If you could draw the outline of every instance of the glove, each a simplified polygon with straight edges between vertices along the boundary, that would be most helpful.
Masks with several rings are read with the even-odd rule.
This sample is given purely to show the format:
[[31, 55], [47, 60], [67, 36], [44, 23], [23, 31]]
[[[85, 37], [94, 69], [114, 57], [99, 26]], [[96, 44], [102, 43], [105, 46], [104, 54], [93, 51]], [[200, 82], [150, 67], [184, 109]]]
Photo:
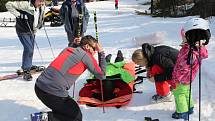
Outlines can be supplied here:
[[154, 76], [147, 79], [150, 81], [151, 82], [155, 82]]

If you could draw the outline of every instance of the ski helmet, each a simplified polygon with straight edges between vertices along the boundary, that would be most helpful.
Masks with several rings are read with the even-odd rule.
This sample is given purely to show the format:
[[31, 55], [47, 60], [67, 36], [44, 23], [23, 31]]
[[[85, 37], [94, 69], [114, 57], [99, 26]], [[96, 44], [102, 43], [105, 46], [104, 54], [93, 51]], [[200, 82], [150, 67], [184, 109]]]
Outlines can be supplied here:
[[184, 30], [187, 41], [190, 45], [195, 45], [196, 42], [202, 40], [206, 40], [204, 44], [204, 45], [208, 44], [209, 40], [211, 36], [209, 28], [209, 24], [207, 20], [200, 18], [192, 18], [188, 20], [184, 25]]
[[190, 19], [185, 23], [184, 28], [185, 33], [189, 31], [190, 30], [196, 29], [207, 30], [209, 29], [209, 24], [207, 20], [200, 18], [192, 18]]

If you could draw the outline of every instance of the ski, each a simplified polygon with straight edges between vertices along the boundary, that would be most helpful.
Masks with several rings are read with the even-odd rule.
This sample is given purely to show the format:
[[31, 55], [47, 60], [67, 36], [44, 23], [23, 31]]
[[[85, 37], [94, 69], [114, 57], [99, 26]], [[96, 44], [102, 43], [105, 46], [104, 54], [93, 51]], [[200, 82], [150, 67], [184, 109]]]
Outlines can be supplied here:
[[16, 73], [12, 74], [9, 74], [4, 76], [0, 76], [0, 81], [5, 80], [17, 78], [21, 76], [22, 75], [19, 75]]
[[97, 15], [95, 10], [94, 13], [94, 23], [96, 35], [96, 39], [98, 40], [99, 38], [98, 37], [98, 33], [97, 20]]
[[[0, 76], [0, 81], [12, 79], [18, 78], [23, 76], [24, 72], [21, 70], [17, 70], [15, 73], [6, 75]], [[32, 66], [31, 70], [30, 71], [31, 74], [34, 74], [42, 72], [45, 68], [44, 66]]]

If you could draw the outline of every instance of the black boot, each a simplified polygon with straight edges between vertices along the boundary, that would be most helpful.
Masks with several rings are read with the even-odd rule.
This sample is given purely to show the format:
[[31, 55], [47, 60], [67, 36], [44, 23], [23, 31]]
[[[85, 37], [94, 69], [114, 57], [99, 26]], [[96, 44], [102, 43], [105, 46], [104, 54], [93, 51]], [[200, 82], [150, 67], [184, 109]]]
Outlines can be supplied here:
[[150, 117], [144, 117], [144, 121], [152, 121], [152, 118]]
[[44, 66], [40, 66], [32, 65], [31, 69], [29, 70], [39, 72], [41, 71], [44, 71], [45, 69], [45, 67]]
[[30, 72], [30, 70], [24, 70], [23, 79], [27, 81], [32, 81], [32, 76]]
[[115, 63], [118, 62], [120, 62], [124, 60], [123, 54], [122, 54], [121, 50], [118, 50], [116, 60], [115, 58]]
[[111, 59], [112, 55], [113, 54], [108, 54], [105, 58], [106, 62], [109, 63]]

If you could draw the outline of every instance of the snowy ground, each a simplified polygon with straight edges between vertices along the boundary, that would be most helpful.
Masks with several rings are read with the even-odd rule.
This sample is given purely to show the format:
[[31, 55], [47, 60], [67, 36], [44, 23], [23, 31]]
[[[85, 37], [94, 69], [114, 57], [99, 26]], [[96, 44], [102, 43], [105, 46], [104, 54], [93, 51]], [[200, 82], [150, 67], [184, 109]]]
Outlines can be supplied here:
[[[135, 45], [134, 38], [137, 37], [151, 34], [157, 32], [165, 33], [163, 44], [178, 48], [181, 41], [179, 31], [183, 23], [190, 17], [178, 18], [153, 18], [149, 16], [139, 16], [134, 14], [134, 9], [145, 9], [146, 7], [137, 4], [148, 0], [121, 0], [119, 3], [119, 11], [114, 11], [114, 1], [109, 1], [86, 3], [91, 16], [87, 32], [87, 34], [95, 35], [93, 20], [93, 11], [97, 11], [99, 39], [105, 49], [106, 54], [113, 53], [113, 59], [116, 54], [118, 49], [121, 49], [124, 55], [129, 62], [132, 52], [141, 46]], [[155, 94], [154, 85], [146, 80], [138, 89], [144, 92], [141, 94], [134, 94], [132, 101], [128, 106], [119, 109], [113, 108], [105, 108], [105, 113], [102, 113], [102, 108], [95, 108], [83, 106], [80, 106], [83, 114], [83, 121], [143, 121], [145, 116], [150, 116], [154, 118], [158, 118], [162, 121], [176, 121], [171, 118], [171, 114], [175, 111], [174, 103], [163, 103], [155, 104], [151, 103], [150, 99], [153, 94]], [[38, 75], [34, 75], [34, 80], [30, 82], [26, 82], [21, 79], [14, 79], [0, 82], [0, 121], [30, 121], [29, 116], [30, 113], [50, 110], [40, 102], [35, 95], [34, 90], [34, 83]], [[215, 67], [215, 49], [214, 36], [213, 36], [208, 46], [209, 52], [209, 58], [202, 63], [202, 87], [201, 85], [202, 92], [202, 111], [201, 116], [203, 121], [213, 121], [215, 118], [215, 97], [214, 92], [215, 84], [213, 76], [215, 73], [214, 69]], [[16, 35], [14, 28], [6, 28], [0, 27], [0, 75], [11, 73], [20, 68], [22, 52], [22, 47]], [[36, 41], [40, 49], [40, 53], [42, 54], [42, 60], [41, 58], [36, 47], [35, 46], [34, 64], [39, 65], [47, 65], [54, 59], [43, 28], [37, 32]], [[67, 41], [63, 26], [59, 27], [45, 27], [51, 42], [55, 57], [67, 45]], [[193, 94], [195, 102], [195, 113], [191, 117], [190, 121], [198, 121], [198, 95], [199, 89], [197, 77], [193, 84]], [[78, 80], [76, 86], [75, 98], [78, 99], [78, 91], [82, 86], [84, 81], [87, 77], [89, 73], [85, 72]], [[215, 19], [211, 18], [211, 33], [214, 34], [215, 30]], [[12, 16], [7, 12], [0, 13], [0, 16], [8, 17]]]

